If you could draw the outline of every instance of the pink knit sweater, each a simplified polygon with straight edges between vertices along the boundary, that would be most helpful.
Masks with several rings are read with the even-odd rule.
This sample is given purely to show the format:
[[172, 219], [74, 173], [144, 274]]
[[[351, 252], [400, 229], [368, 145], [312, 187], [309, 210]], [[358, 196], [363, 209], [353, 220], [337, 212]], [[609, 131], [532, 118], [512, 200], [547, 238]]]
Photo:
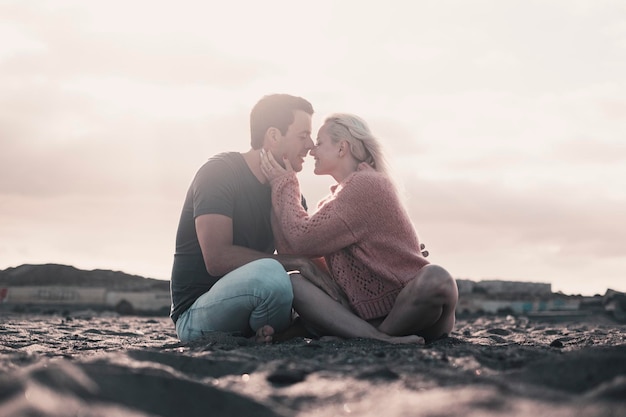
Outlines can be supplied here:
[[365, 320], [386, 316], [390, 311], [400, 290], [429, 262], [421, 255], [417, 233], [388, 178], [362, 163], [358, 170], [341, 183], [331, 187], [331, 194], [319, 202], [317, 211], [310, 215], [302, 208], [299, 185], [295, 173], [288, 173], [271, 181], [273, 209], [272, 222], [278, 253], [303, 255], [309, 257], [324, 257], [333, 278], [343, 290], [355, 312]]

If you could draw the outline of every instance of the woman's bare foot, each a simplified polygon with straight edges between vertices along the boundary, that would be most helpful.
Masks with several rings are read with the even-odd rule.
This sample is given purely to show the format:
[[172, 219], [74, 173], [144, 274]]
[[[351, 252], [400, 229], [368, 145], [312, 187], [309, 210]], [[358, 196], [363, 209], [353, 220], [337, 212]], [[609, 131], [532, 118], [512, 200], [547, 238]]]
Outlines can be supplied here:
[[266, 343], [264, 344], [270, 343], [273, 341], [274, 329], [269, 325], [265, 325], [257, 329], [254, 339], [257, 343]]
[[419, 336], [415, 335], [410, 335], [406, 336], [391, 336], [381, 340], [394, 344], [412, 344], [425, 345], [425, 339]]
[[[421, 337], [416, 335], [402, 336], [389, 336], [386, 335], [382, 336], [373, 338], [374, 340], [378, 340], [393, 344], [410, 344], [425, 345], [425, 339]], [[347, 339], [337, 336], [331, 336], [328, 335], [320, 337], [319, 341], [329, 342], [343, 340]]]

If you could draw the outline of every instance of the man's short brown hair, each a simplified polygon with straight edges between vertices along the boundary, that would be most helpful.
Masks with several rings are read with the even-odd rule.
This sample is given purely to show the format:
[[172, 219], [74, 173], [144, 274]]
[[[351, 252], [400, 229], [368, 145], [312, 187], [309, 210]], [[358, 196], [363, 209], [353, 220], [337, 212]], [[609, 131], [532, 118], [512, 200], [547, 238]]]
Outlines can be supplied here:
[[260, 149], [263, 145], [264, 137], [267, 130], [272, 127], [279, 129], [281, 134], [285, 135], [289, 126], [294, 122], [294, 111], [301, 110], [311, 115], [314, 113], [312, 105], [306, 99], [286, 94], [273, 94], [262, 97], [253, 108], [250, 115], [251, 145], [252, 149]]

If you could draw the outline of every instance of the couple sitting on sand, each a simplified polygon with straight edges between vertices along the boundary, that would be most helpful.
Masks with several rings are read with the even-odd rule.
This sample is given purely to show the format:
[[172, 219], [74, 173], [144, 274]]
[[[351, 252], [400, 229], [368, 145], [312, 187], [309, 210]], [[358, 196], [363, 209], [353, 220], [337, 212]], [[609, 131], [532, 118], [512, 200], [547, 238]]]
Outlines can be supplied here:
[[[316, 143], [311, 139], [313, 107], [306, 99], [283, 94], [264, 96], [253, 108], [250, 115], [251, 149], [244, 153], [229, 152], [213, 156], [199, 169], [187, 193], [179, 223], [171, 282], [172, 307], [171, 314], [179, 339], [184, 342], [197, 340], [213, 331], [232, 332], [253, 336], [260, 342], [269, 342], [294, 327], [294, 316], [312, 335], [371, 338], [395, 343], [421, 343], [441, 337], [453, 330], [458, 293], [455, 281], [445, 269], [429, 263], [423, 255], [416, 231], [387, 173], [379, 141], [361, 118], [347, 114], [334, 114], [327, 118], [318, 132]], [[315, 175], [332, 175], [337, 183], [313, 213], [309, 215], [296, 178], [309, 151], [315, 160]]]

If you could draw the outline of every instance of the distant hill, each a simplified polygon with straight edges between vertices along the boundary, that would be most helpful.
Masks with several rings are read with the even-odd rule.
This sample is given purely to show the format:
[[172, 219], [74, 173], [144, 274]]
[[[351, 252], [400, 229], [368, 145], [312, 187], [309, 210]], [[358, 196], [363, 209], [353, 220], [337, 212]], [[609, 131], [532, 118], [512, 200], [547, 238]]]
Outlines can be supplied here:
[[34, 265], [27, 264], [16, 267], [0, 270], [0, 287], [29, 286], [70, 286], [106, 288], [112, 290], [134, 291], [151, 290], [169, 290], [169, 281], [160, 280], [127, 274], [119, 271], [103, 270], [81, 270], [72, 266], [55, 264], [46, 264]]

